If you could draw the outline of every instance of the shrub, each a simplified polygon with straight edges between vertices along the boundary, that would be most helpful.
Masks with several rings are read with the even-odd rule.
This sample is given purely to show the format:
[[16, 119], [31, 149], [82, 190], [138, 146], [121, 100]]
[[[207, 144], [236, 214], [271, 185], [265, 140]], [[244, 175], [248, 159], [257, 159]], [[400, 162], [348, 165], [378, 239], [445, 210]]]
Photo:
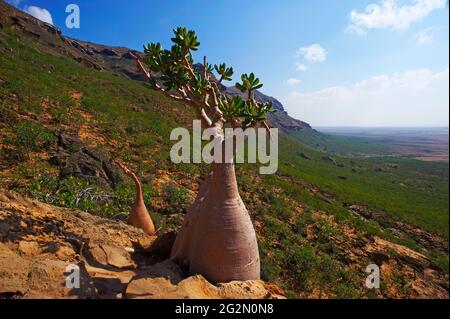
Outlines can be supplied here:
[[[117, 185], [116, 189], [111, 192], [107, 192], [100, 189], [97, 185], [89, 183], [82, 179], [71, 176], [60, 181], [57, 177], [45, 175], [41, 176], [30, 184], [29, 189], [33, 196], [42, 201], [59, 206], [79, 209], [103, 216], [114, 217], [124, 220], [130, 211], [135, 199], [135, 184], [122, 182]], [[143, 192], [144, 200], [149, 202], [156, 192], [147, 185], [143, 185]]]
[[18, 151], [22, 152], [25, 155], [33, 151], [37, 151], [46, 144], [55, 141], [55, 136], [44, 128], [43, 126], [35, 122], [29, 121], [22, 121], [13, 126], [12, 130], [14, 134], [10, 142], [18, 148]]
[[352, 285], [341, 283], [340, 283], [336, 285], [336, 298], [343, 299], [355, 299], [359, 297], [358, 290], [354, 287]]
[[308, 290], [310, 286], [310, 278], [317, 263], [317, 258], [312, 247], [308, 244], [303, 246], [295, 246], [292, 250], [287, 257], [286, 264], [286, 268], [293, 272], [296, 278], [296, 283], [301, 290]]
[[165, 207], [162, 209], [165, 214], [181, 213], [185, 211], [188, 205], [188, 198], [187, 191], [182, 187], [172, 184], [167, 184], [164, 189], [164, 199], [166, 203]]
[[70, 116], [67, 108], [65, 107], [54, 107], [49, 110], [52, 117], [52, 122], [65, 124], [69, 124], [70, 120]]
[[261, 276], [264, 281], [271, 282], [275, 282], [279, 277], [282, 272], [281, 268], [274, 260], [267, 257], [263, 257], [261, 261]]

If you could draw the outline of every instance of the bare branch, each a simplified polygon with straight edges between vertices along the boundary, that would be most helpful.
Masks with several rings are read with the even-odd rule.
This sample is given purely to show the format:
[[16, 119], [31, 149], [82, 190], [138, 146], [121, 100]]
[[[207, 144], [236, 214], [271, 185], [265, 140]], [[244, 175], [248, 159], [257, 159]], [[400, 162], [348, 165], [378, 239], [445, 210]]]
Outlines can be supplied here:
[[212, 123], [211, 119], [208, 116], [203, 108], [199, 109], [197, 109], [197, 114], [200, 118], [202, 120], [202, 124], [206, 127], [211, 127]]
[[263, 125], [266, 129], [268, 133], [270, 138], [272, 137], [270, 129], [267, 123], [265, 122], [267, 121], [263, 121]]
[[130, 54], [135, 60], [138, 68], [141, 72], [142, 73], [149, 79], [151, 79], [151, 75], [150, 72], [148, 72], [140, 60], [140, 58], [136, 55], [134, 53], [130, 52]]
[[[192, 107], [196, 108], [199, 117], [202, 121], [204, 125], [208, 127], [211, 126], [212, 121], [207, 115], [201, 106], [201, 104], [196, 101], [195, 97], [192, 93], [190, 89], [186, 86], [184, 87], [188, 90], [180, 89], [177, 91], [183, 96], [178, 96], [174, 94], [169, 93], [159, 85], [155, 82], [154, 84], [156, 89], [164, 93], [168, 97], [176, 101], [187, 104]], [[149, 79], [152, 79], [150, 72], [147, 71], [143, 64], [140, 60], [139, 57], [132, 53], [130, 53], [132, 57], [134, 57], [139, 70]]]
[[112, 161], [114, 163], [121, 168], [124, 173], [129, 176], [134, 180], [135, 184], [140, 184], [140, 182], [138, 178], [133, 171], [132, 171], [124, 164], [120, 162], [116, 159]]
[[[198, 117], [202, 120], [202, 124], [206, 127], [210, 127], [212, 123], [211, 119], [209, 118], [204, 109], [201, 105], [201, 103], [196, 103], [196, 108]], [[197, 102], [198, 100], [193, 94], [188, 86], [185, 86], [185, 87], [179, 90], [185, 97], [186, 98], [190, 99], [193, 101]]]
[[204, 78], [208, 80], [207, 73], [207, 65], [206, 56], [204, 56], [203, 61], [203, 65], [204, 71], [203, 69], [204, 73]]
[[[187, 69], [193, 80], [194, 79], [196, 78], [196, 75], [190, 62], [188, 61], [187, 56], [184, 56], [184, 62], [185, 66]], [[190, 55], [190, 52], [189, 53]]]
[[217, 97], [219, 93], [220, 95], [220, 91], [216, 83], [212, 81], [209, 81], [210, 85], [209, 92], [212, 98], [212, 103], [211, 107], [213, 112], [214, 112], [214, 122], [216, 122], [220, 120], [223, 121], [223, 118], [222, 116], [223, 114], [221, 110], [220, 112], [218, 99]]

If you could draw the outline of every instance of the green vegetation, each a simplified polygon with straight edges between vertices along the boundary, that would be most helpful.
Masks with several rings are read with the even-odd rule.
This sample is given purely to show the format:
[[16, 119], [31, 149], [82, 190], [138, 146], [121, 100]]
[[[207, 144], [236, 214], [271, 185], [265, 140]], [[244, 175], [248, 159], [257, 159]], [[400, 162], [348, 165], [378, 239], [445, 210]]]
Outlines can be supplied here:
[[[41, 176], [33, 181], [29, 186], [28, 190], [35, 197], [44, 202], [59, 206], [78, 209], [91, 212], [105, 217], [114, 218], [127, 217], [130, 207], [134, 203], [135, 195], [135, 187], [133, 183], [120, 182], [112, 192], [108, 192], [100, 188], [95, 184], [91, 184], [82, 179], [74, 177], [70, 177], [63, 179], [48, 175], [46, 176]], [[152, 188], [147, 185], [143, 185], [143, 195], [145, 201], [151, 202], [152, 197], [157, 194]]]
[[178, 213], [183, 213], [189, 207], [188, 196], [186, 190], [182, 187], [172, 184], [167, 184], [164, 189], [164, 195], [165, 201], [169, 204], [162, 208], [163, 213], [169, 214]]
[[[136, 168], [141, 180], [148, 181], [158, 172], [167, 172], [171, 180], [160, 189], [152, 187], [150, 182], [143, 182], [145, 200], [158, 227], [178, 227], [182, 219], [180, 214], [190, 204], [187, 189], [195, 190], [199, 180], [207, 173], [205, 167], [187, 164], [174, 165], [168, 159], [171, 142], [169, 138], [171, 129], [177, 126], [188, 126], [192, 115], [185, 106], [173, 102], [144, 85], [104, 72], [88, 69], [67, 58], [42, 53], [37, 42], [24, 36], [4, 30], [0, 32], [0, 38], [12, 51], [0, 50], [0, 187], [24, 192], [46, 202], [66, 207], [77, 208], [108, 217], [125, 219], [134, 198], [134, 185], [126, 181], [120, 182], [114, 190], [106, 190], [74, 177], [59, 179], [57, 169], [46, 160], [45, 153], [59, 131], [77, 136], [85, 124], [92, 133], [112, 144], [98, 143], [98, 148], [113, 157], [128, 161]], [[260, 225], [257, 229], [262, 265], [262, 278], [276, 283], [286, 289], [290, 297], [307, 296], [318, 288], [317, 296], [352, 298], [372, 295], [360, 285], [365, 273], [347, 265], [344, 258], [347, 252], [342, 252], [333, 239], [345, 241], [345, 235], [325, 217], [333, 218], [338, 225], [349, 225], [361, 234], [376, 235], [417, 249], [424, 248], [412, 238], [398, 238], [384, 228], [383, 219], [366, 220], [352, 214], [344, 204], [358, 204], [386, 212], [387, 216], [408, 222], [448, 239], [448, 164], [425, 162], [408, 159], [387, 158], [357, 159], [331, 155], [336, 163], [322, 157], [329, 155], [321, 149], [315, 149], [315, 139], [302, 143], [282, 133], [280, 139], [280, 165], [277, 175], [257, 175], [257, 168], [249, 165], [238, 165], [237, 174], [242, 196], [254, 221]], [[427, 252], [438, 266], [448, 271], [448, 256], [437, 250]], [[79, 101], [70, 96], [73, 92], [82, 93]], [[351, 148], [361, 149], [358, 140]], [[330, 151], [335, 141], [325, 144]], [[302, 151], [309, 159], [298, 156]], [[402, 287], [402, 277], [396, 279]], [[21, 156], [12, 156], [17, 152], [22, 152]], [[166, 112], [176, 108], [178, 112]]]
[[368, 142], [366, 139], [357, 137], [341, 136], [325, 134], [314, 130], [302, 130], [304, 131], [293, 132], [289, 134], [294, 138], [303, 144], [309, 146], [314, 149], [320, 151], [345, 155], [377, 154], [383, 153], [385, 150], [385, 146]]
[[[341, 202], [361, 204], [376, 209], [386, 211], [401, 219], [428, 230], [439, 234], [448, 239], [448, 223], [449, 219], [448, 210], [448, 163], [425, 162], [412, 159], [386, 158], [358, 159], [350, 159], [333, 155], [336, 164], [323, 158], [325, 154], [297, 144], [293, 141], [288, 139], [281, 139], [280, 146], [280, 164], [279, 173], [304, 180], [314, 185], [320, 186], [321, 191], [331, 194]], [[306, 160], [298, 156], [298, 152], [303, 152], [312, 159]], [[345, 180], [338, 178], [345, 175]]]
[[5, 141], [8, 144], [16, 146], [16, 150], [15, 154], [20, 158], [27, 158], [29, 151], [36, 151], [43, 147], [43, 146], [52, 142], [55, 140], [55, 136], [52, 134], [40, 124], [35, 122], [29, 121], [21, 121], [16, 124], [11, 126], [13, 133], [12, 138], [6, 138]]

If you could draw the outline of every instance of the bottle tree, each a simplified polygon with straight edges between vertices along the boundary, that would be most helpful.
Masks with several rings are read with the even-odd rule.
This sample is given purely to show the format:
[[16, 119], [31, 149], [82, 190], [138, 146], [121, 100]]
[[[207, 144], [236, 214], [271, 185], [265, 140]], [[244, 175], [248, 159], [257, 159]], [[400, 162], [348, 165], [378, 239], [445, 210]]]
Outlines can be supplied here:
[[[192, 274], [200, 274], [212, 282], [228, 282], [234, 280], [260, 279], [260, 261], [256, 235], [247, 210], [239, 194], [233, 161], [222, 156], [222, 160], [212, 160], [210, 174], [203, 182], [196, 198], [185, 217], [184, 222], [178, 234], [172, 249], [171, 258], [187, 269]], [[226, 137], [224, 133], [224, 127], [240, 128], [244, 129], [262, 124], [269, 131], [266, 121], [268, 112], [273, 112], [272, 104], [256, 103], [253, 92], [263, 86], [253, 73], [241, 75], [241, 83], [236, 83], [236, 87], [243, 93], [244, 98], [237, 96], [230, 97], [222, 93], [219, 88], [222, 82], [231, 80], [234, 70], [225, 64], [211, 65], [203, 58], [203, 68], [195, 68], [192, 52], [198, 50], [200, 44], [195, 32], [180, 27], [174, 30], [173, 44], [170, 49], [163, 49], [160, 43], [151, 43], [144, 47], [144, 61], [135, 56], [138, 68], [147, 77], [153, 88], [162, 92], [173, 100], [181, 102], [193, 108], [204, 129], [209, 128], [214, 132], [213, 137], [225, 149]], [[159, 84], [152, 75], [157, 74], [159, 78]]]

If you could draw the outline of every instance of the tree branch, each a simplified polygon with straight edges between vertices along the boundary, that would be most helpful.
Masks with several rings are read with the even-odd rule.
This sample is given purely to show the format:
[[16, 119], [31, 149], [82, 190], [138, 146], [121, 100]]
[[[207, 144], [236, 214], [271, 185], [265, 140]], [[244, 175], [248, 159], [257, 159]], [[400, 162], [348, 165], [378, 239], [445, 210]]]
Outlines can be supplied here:
[[210, 87], [209, 91], [213, 101], [212, 109], [214, 113], [214, 122], [221, 120], [223, 121], [223, 116], [222, 118], [223, 113], [220, 111], [218, 99], [217, 97], [217, 92], [219, 92], [220, 92], [218, 88], [217, 83], [210, 81], [209, 80], [210, 86]]
[[196, 75], [192, 67], [185, 54], [184, 58], [184, 62], [185, 66], [189, 72], [193, 80], [194, 79], [196, 78]]
[[210, 79], [207, 76], [207, 65], [206, 56], [204, 56], [203, 60], [204, 74], [204, 78], [208, 80]]
[[201, 120], [203, 125], [207, 128], [212, 126], [212, 122], [210, 118], [208, 116], [203, 108], [199, 109], [197, 109], [197, 114]]
[[[186, 86], [187, 92], [183, 89], [179, 89], [178, 92], [183, 96], [178, 96], [174, 94], [169, 93], [165, 90], [159, 85], [155, 82], [154, 84], [156, 89], [164, 93], [168, 97], [176, 101], [187, 104], [193, 107], [197, 110], [197, 114], [202, 122], [206, 127], [211, 127], [212, 123], [211, 119], [207, 115], [199, 102], [197, 102], [195, 97], [192, 93], [190, 89]], [[139, 71], [145, 75], [147, 79], [152, 79], [151, 72], [147, 71], [143, 64], [140, 60], [141, 59], [130, 51], [130, 55], [135, 59]], [[190, 67], [192, 73], [193, 75], [193, 71]], [[186, 62], [188, 62], [186, 58]]]
[[265, 122], [267, 121], [263, 121], [263, 125], [266, 129], [268, 133], [270, 138], [272, 137], [270, 129], [267, 123]]
[[130, 55], [134, 58], [136, 63], [139, 70], [140, 71], [149, 79], [151, 79], [151, 75], [150, 72], [147, 71], [140, 60], [140, 58], [136, 55], [134, 53], [130, 52]]

